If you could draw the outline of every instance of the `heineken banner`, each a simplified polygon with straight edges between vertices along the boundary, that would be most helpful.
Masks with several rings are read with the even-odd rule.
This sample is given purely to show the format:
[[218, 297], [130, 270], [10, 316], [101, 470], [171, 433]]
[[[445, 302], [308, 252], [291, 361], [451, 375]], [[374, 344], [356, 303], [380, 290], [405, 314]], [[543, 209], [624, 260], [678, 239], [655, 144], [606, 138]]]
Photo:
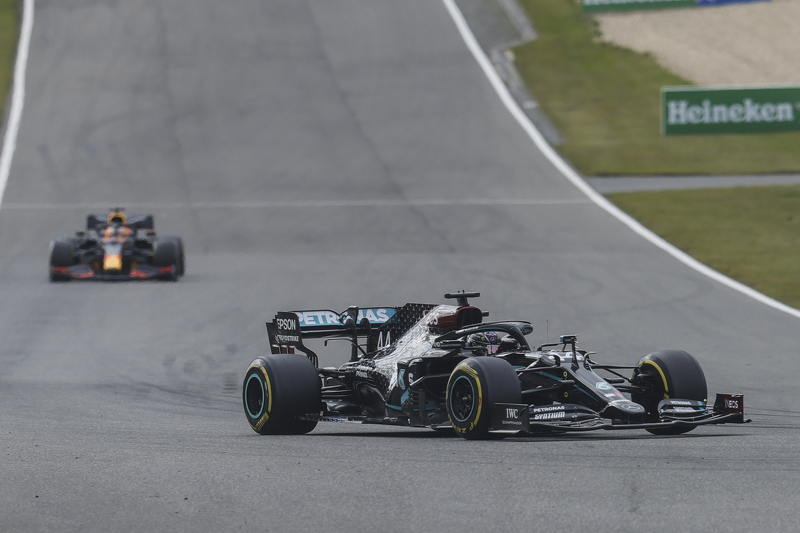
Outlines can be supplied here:
[[580, 0], [583, 12], [620, 11], [650, 9], [661, 9], [677, 7], [706, 6], [736, 3], [760, 1], [770, 1], [768, 0]]
[[661, 89], [662, 123], [662, 134], [748, 133], [774, 131], [800, 130], [800, 86], [773, 86], [769, 87], [725, 88], [682, 87], [665, 87]]

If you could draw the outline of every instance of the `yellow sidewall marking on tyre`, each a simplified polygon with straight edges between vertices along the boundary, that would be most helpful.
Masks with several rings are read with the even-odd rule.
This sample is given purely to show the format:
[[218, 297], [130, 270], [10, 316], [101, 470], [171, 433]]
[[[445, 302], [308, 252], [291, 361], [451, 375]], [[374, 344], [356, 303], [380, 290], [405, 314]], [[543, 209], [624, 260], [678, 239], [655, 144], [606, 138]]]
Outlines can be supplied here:
[[267, 402], [267, 407], [264, 413], [261, 417], [257, 422], [255, 426], [255, 430], [260, 430], [263, 426], [268, 420], [271, 412], [272, 402], [271, 384], [270, 383], [269, 377], [265, 369], [261, 367], [262, 372], [264, 376], [267, 392], [268, 401]]
[[467, 364], [465, 363], [460, 363], [457, 368], [461, 370], [476, 379], [478, 378], [478, 374], [477, 371]]
[[[482, 390], [481, 383], [478, 377], [478, 372], [467, 364], [466, 360], [465, 362], [459, 363], [454, 371], [460, 370], [465, 374], [473, 378], [474, 381], [477, 388], [477, 409], [475, 417], [469, 428], [460, 428], [455, 425], [451, 418], [451, 423], [456, 431], [459, 433], [465, 433], [474, 429], [480, 418], [482, 407]], [[448, 393], [450, 390], [450, 381], [452, 378], [452, 373], [448, 383]], [[451, 401], [450, 398], [446, 398], [447, 403]]]
[[481, 383], [477, 376], [477, 372], [475, 372], [474, 380], [477, 387], [478, 394], [477, 405], [477, 411], [474, 420], [470, 426], [470, 430], [474, 429], [480, 419], [481, 412], [482, 406], [482, 390]]
[[641, 363], [643, 364], [648, 364], [654, 367], [658, 372], [662, 379], [664, 387], [664, 399], [669, 399], [669, 390], [666, 377], [663, 371], [658, 364], [651, 360], [646, 360]]

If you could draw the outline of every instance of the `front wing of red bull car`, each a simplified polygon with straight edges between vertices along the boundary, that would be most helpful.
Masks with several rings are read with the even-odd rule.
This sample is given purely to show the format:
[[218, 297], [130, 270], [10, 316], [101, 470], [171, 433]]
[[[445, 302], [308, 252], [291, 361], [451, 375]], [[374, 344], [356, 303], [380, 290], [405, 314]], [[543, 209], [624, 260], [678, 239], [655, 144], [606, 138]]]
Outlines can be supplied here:
[[[254, 360], [246, 372], [243, 385], [243, 406], [248, 423], [259, 434], [306, 433], [324, 421], [399, 425], [453, 431], [467, 439], [501, 438], [510, 435], [593, 430], [642, 429], [658, 435], [681, 434], [701, 425], [745, 422], [742, 395], [718, 394], [712, 406], [708, 404], [705, 376], [694, 356], [678, 350], [652, 352], [633, 366], [600, 365], [591, 359], [591, 353], [578, 349], [576, 335], [563, 335], [558, 343], [531, 348], [526, 339], [533, 329], [528, 321], [483, 322], [487, 314], [467, 302], [480, 294], [461, 292], [444, 296], [458, 301], [456, 305], [410, 304], [400, 307], [351, 308], [341, 313], [325, 310], [281, 312], [267, 326], [272, 354]], [[304, 343], [305, 339], [345, 339], [351, 343], [351, 360], [337, 368], [318, 368], [318, 355]], [[497, 345], [489, 346], [474, 342], [475, 338], [499, 338]]]

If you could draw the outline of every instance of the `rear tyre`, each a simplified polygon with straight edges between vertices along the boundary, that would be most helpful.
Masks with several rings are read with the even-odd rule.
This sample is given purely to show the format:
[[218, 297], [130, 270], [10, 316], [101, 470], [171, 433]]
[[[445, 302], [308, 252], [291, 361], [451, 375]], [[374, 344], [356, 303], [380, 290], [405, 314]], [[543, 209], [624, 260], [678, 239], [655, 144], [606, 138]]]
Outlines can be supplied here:
[[456, 433], [467, 439], [476, 440], [495, 438], [502, 438], [509, 435], [502, 433], [489, 433], [493, 405], [497, 403], [521, 403], [521, 391], [519, 379], [512, 366], [504, 360], [494, 357], [472, 357], [464, 360], [456, 366], [449, 378], [446, 393], [446, 406], [449, 419]]
[[[633, 383], [648, 385], [649, 392], [645, 394], [632, 394], [632, 400], [645, 408], [649, 421], [658, 421], [657, 407], [659, 402], [664, 399], [675, 398], [703, 401], [707, 400], [707, 385], [703, 370], [697, 360], [687, 352], [676, 350], [654, 352], [643, 357], [637, 364], [639, 375], [634, 375]], [[657, 435], [676, 435], [691, 431], [694, 427], [674, 426], [675, 427], [647, 429], [651, 433]]]
[[154, 245], [153, 262], [154, 266], [159, 268], [168, 267], [173, 267], [171, 279], [173, 282], [178, 280], [180, 268], [179, 264], [180, 260], [178, 244], [173, 240], [161, 238], [156, 238]]
[[[50, 250], [49, 271], [50, 280], [54, 282], [61, 281], [67, 281], [71, 278], [66, 274], [65, 270], [74, 264], [74, 251], [72, 239], [66, 238], [60, 238], [51, 242]], [[64, 272], [58, 272], [59, 269], [64, 269]]]
[[313, 430], [317, 424], [317, 420], [301, 420], [297, 418], [306, 415], [318, 415], [321, 410], [321, 381], [317, 370], [307, 357], [297, 354], [273, 354], [253, 360], [245, 375], [242, 389], [244, 413], [253, 430], [262, 435], [277, 434], [304, 434]]

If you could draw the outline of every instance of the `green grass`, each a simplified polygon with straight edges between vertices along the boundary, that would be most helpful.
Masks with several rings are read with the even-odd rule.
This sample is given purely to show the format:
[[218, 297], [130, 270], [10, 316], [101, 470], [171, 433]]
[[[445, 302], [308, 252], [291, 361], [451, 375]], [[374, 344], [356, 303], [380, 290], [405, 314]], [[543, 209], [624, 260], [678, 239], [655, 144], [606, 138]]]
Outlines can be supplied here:
[[[800, 132], [738, 135], [700, 135], [663, 137], [660, 133], [660, 88], [666, 85], [685, 85], [689, 83], [661, 68], [651, 57], [599, 41], [599, 33], [593, 17], [581, 13], [577, 0], [521, 0], [539, 34], [538, 39], [514, 50], [518, 70], [540, 105], [566, 138], [568, 143], [556, 149], [584, 175], [762, 174], [800, 171]], [[710, 267], [795, 308], [800, 308], [800, 186], [669, 191], [652, 193], [625, 193], [609, 195], [610, 200], [663, 238]]]
[[599, 32], [593, 17], [582, 13], [577, 0], [521, 0], [539, 35], [534, 41], [514, 49], [516, 68], [545, 112], [568, 141], [556, 149], [583, 174], [597, 176], [608, 175], [755, 174], [800, 171], [800, 131], [763, 134], [664, 136], [660, 135], [660, 88], [666, 85], [689, 85], [686, 81], [664, 70], [651, 57], [599, 41]]
[[773, 187], [746, 187], [638, 193], [623, 193], [608, 195], [609, 199], [654, 232], [688, 254], [714, 269], [792, 307], [800, 309], [800, 186], [777, 186]]
[[11, 83], [17, 43], [18, 42], [20, 21], [18, 11], [17, 0], [0, 0], [0, 123], [2, 123], [2, 117], [5, 117], [5, 106]]

